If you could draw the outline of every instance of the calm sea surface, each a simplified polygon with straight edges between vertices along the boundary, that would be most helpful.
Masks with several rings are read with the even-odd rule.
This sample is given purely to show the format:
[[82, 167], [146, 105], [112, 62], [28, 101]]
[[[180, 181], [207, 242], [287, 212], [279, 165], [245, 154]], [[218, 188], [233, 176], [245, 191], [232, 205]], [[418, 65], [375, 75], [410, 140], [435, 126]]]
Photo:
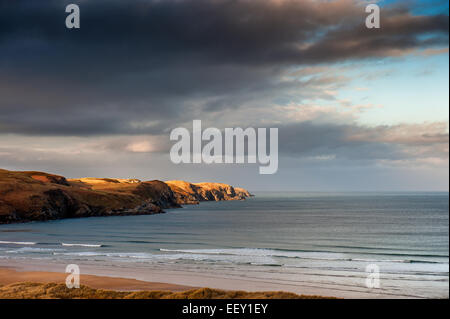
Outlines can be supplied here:
[[145, 216], [107, 217], [74, 219], [7, 225], [0, 225], [0, 261], [17, 260], [31, 264], [36, 261], [86, 262], [100, 266], [127, 265], [128, 269], [161, 266], [204, 273], [219, 272], [223, 275], [235, 275], [274, 282], [283, 285], [304, 285], [312, 287], [324, 287], [333, 291], [366, 291], [366, 266], [375, 264], [380, 270], [380, 287], [376, 292], [386, 296], [435, 297], [448, 297], [449, 279], [449, 193], [406, 193], [392, 194], [370, 193], [345, 194], [331, 193], [261, 193], [247, 201], [206, 202], [199, 205], [170, 210], [165, 214]]

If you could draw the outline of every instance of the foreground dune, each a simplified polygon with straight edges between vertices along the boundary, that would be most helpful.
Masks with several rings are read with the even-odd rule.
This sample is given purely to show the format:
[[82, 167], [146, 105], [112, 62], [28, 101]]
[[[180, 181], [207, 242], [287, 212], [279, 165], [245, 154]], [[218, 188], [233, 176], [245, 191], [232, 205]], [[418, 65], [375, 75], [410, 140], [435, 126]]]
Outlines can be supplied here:
[[150, 282], [126, 278], [91, 275], [82, 275], [81, 279], [83, 284], [78, 289], [68, 289], [65, 284], [66, 273], [35, 271], [18, 271], [8, 268], [0, 268], [0, 299], [65, 299], [69, 298], [94, 299], [270, 299], [314, 299], [323, 297], [311, 295], [299, 295], [294, 293], [279, 291], [270, 291], [252, 292], [204, 288], [157, 282]]
[[54, 272], [34, 271], [18, 271], [6, 268], [0, 268], [0, 299], [65, 299], [69, 298], [94, 299], [228, 299], [267, 299], [271, 298], [282, 299], [302, 299], [323, 298], [319, 296], [300, 295], [288, 292], [278, 291], [247, 292], [243, 291], [201, 288], [157, 282], [150, 282], [133, 279], [90, 275], [82, 275], [81, 280], [86, 284], [76, 289], [68, 289], [64, 283], [67, 274]]
[[181, 292], [161, 291], [134, 291], [132, 292], [97, 289], [82, 285], [79, 289], [68, 289], [65, 284], [57, 283], [35, 283], [25, 282], [12, 284], [0, 287], [0, 299], [83, 299], [312, 299], [323, 298], [319, 296], [313, 296], [299, 295], [287, 292], [258, 292], [230, 291], [206, 288], [193, 289]]

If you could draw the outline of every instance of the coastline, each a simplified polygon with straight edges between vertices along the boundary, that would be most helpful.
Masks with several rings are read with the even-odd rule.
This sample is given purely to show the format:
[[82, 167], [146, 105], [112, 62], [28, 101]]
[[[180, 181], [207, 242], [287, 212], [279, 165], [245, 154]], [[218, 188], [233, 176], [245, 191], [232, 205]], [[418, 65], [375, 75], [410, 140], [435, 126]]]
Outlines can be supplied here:
[[211, 182], [193, 183], [177, 180], [163, 182], [159, 180], [143, 181], [138, 179], [92, 178], [67, 179], [63, 176], [43, 172], [31, 171], [9, 171], [0, 168], [0, 224], [5, 224], [87, 217], [143, 215], [149, 215], [165, 213], [164, 209], [173, 208], [179, 208], [186, 204], [197, 204], [202, 201], [217, 201], [242, 200], [252, 195], [245, 189], [221, 183]]
[[[80, 284], [99, 289], [109, 289], [117, 291], [143, 291], [154, 290], [178, 292], [202, 288], [232, 291], [261, 292], [276, 292], [291, 293], [306, 296], [327, 296], [323, 298], [348, 298], [352, 299], [381, 298], [418, 298], [413, 296], [384, 294], [369, 289], [353, 290], [339, 289], [323, 286], [312, 285], [307, 283], [301, 285], [287, 282], [282, 283], [269, 280], [255, 279], [240, 275], [223, 277], [218, 273], [201, 273], [189, 271], [157, 268], [151, 269], [143, 269], [139, 268], [125, 269], [118, 267], [99, 267], [85, 264], [81, 266]], [[46, 263], [36, 262], [32, 265], [24, 262], [9, 260], [0, 260], [0, 286], [7, 284], [29, 281], [43, 283], [55, 282], [64, 284], [67, 274], [63, 272], [66, 265], [53, 262]]]
[[102, 299], [132, 299], [136, 298], [153, 299], [220, 299], [224, 298], [237, 299], [312, 299], [334, 298], [315, 295], [300, 295], [283, 291], [251, 291], [202, 288], [157, 282], [150, 282], [126, 278], [91, 275], [81, 275], [83, 283], [79, 289], [68, 289], [65, 285], [65, 279], [68, 274], [56, 272], [32, 271], [19, 271], [10, 268], [0, 267], [0, 299], [42, 298], [46, 299], [61, 298]]
[[[271, 248], [264, 232], [262, 240], [245, 242], [243, 247], [232, 247], [243, 242], [239, 236], [248, 237], [247, 227], [251, 226], [256, 217], [261, 217], [260, 224], [263, 229], [270, 229], [267, 223], [272, 223], [273, 215], [270, 209], [266, 215], [259, 207], [266, 206], [271, 197], [259, 197], [254, 200], [242, 202], [204, 203], [199, 206], [187, 206], [183, 211], [173, 208], [172, 213], [154, 216], [113, 217], [109, 218], [75, 219], [30, 224], [29, 229], [18, 226], [5, 226], [5, 239], [24, 244], [4, 246], [0, 266], [22, 272], [46, 272], [59, 273], [60, 278], [67, 276], [64, 272], [67, 265], [73, 263], [79, 265], [81, 272], [81, 285], [119, 291], [154, 291], [155, 284], [162, 284], [170, 290], [171, 285], [189, 287], [205, 287], [200, 289], [218, 289], [230, 291], [282, 291], [296, 294], [350, 298], [448, 298], [448, 275], [445, 271], [445, 251], [430, 252], [426, 255], [410, 256], [411, 252], [398, 251], [407, 256], [394, 260], [390, 251], [381, 251], [382, 256], [375, 258], [370, 251], [356, 255], [352, 250], [328, 252], [301, 250], [289, 250], [296, 236], [286, 236], [286, 250], [265, 248], [245, 248], [258, 246], [254, 242]], [[384, 271], [381, 290], [366, 288], [364, 266], [376, 259]], [[214, 231], [208, 232], [203, 228], [205, 216], [216, 217], [217, 224], [212, 223]], [[87, 276], [98, 276], [102, 286], [94, 287], [83, 279]], [[110, 278], [126, 280], [121, 287], [104, 286], [111, 285]], [[235, 242], [230, 240], [230, 233], [223, 234], [217, 229], [233, 229]], [[235, 228], [236, 217], [240, 217], [243, 222], [240, 228]], [[19, 282], [24, 280], [16, 276], [8, 282]], [[60, 247], [64, 242], [77, 247]], [[113, 239], [105, 233], [118, 233]], [[303, 227], [303, 237], [309, 238], [308, 234]], [[67, 237], [67, 229], [76, 231]], [[204, 237], [191, 237], [200, 232]], [[325, 212], [331, 212], [326, 205]], [[133, 286], [139, 280], [139, 287]], [[325, 201], [320, 197], [320, 205]], [[123, 225], [128, 225], [124, 232]], [[416, 276], [417, 272], [424, 275]]]

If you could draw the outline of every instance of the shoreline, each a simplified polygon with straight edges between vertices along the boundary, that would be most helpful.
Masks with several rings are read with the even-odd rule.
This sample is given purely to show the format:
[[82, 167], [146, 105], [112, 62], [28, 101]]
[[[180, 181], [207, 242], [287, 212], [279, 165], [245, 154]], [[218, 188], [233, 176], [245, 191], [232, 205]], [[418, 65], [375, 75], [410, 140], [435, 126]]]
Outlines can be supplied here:
[[70, 298], [93, 299], [103, 298], [110, 299], [136, 298], [153, 299], [177, 299], [181, 298], [196, 299], [213, 299], [217, 298], [240, 299], [275, 299], [330, 299], [335, 297], [326, 297], [315, 295], [300, 295], [283, 291], [258, 291], [228, 290], [197, 287], [158, 282], [150, 282], [126, 278], [80, 274], [81, 288], [69, 289], [65, 286], [66, 273], [37, 271], [19, 271], [11, 268], [0, 266], [0, 299], [44, 298], [45, 299]]
[[[435, 298], [448, 299], [448, 253], [439, 251], [427, 258], [411, 254], [407, 248], [405, 258], [392, 260], [390, 251], [381, 251], [381, 256], [372, 257], [373, 251], [363, 251], [361, 256], [355, 254], [352, 250], [332, 249], [323, 256], [322, 250], [288, 251], [266, 248], [247, 248], [256, 246], [255, 241], [236, 247], [226, 241], [222, 248], [222, 242], [206, 233], [212, 241], [202, 240], [197, 243], [171, 225], [184, 225], [186, 221], [203, 219], [217, 203], [205, 203], [203, 208], [186, 209], [192, 214], [176, 213], [165, 216], [129, 218], [130, 230], [123, 232], [118, 218], [112, 218], [105, 222], [96, 220], [87, 223], [67, 221], [47, 226], [43, 223], [37, 223], [29, 229], [6, 227], [5, 232], [24, 232], [23, 235], [5, 235], [6, 240], [16, 241], [17, 245], [7, 245], [0, 257], [0, 266], [20, 272], [54, 272], [65, 278], [65, 269], [68, 264], [78, 264], [81, 271], [81, 284], [95, 288], [139, 291], [158, 289], [154, 285], [162, 284], [169, 291], [172, 286], [195, 287], [248, 292], [281, 291], [303, 295], [327, 296], [341, 298], [416, 298], [420, 299]], [[383, 270], [380, 290], [366, 287], [366, 264], [378, 261]], [[251, 209], [235, 212], [225, 219], [220, 219], [222, 225], [233, 217], [240, 217], [244, 211], [247, 220], [253, 220], [261, 212]], [[70, 237], [62, 236], [68, 226], [77, 230], [87, 225], [92, 228]], [[82, 279], [91, 276], [99, 277], [101, 286], [94, 286]], [[110, 278], [125, 280], [122, 285], [111, 287]], [[109, 239], [104, 229], [108, 231], [118, 231], [118, 238]], [[187, 223], [191, 235], [197, 233], [200, 227]], [[261, 206], [257, 200], [248, 202], [249, 208]], [[87, 246], [75, 248], [57, 247], [64, 244]], [[89, 237], [99, 229], [103, 237]], [[172, 242], [171, 232], [181, 235]], [[56, 238], [46, 238], [53, 234], [51, 229], [55, 229]], [[225, 208], [235, 207], [235, 203], [225, 204]], [[290, 248], [291, 236], [284, 246]], [[9, 283], [21, 281], [15, 274], [16, 280], [11, 279]], [[184, 243], [178, 248], [172, 249], [174, 244]], [[228, 233], [218, 239], [229, 239]], [[280, 258], [273, 261], [265, 255]], [[28, 247], [24, 241], [37, 246]], [[136, 235], [128, 237], [137, 228]], [[31, 230], [36, 234], [24, 234]], [[272, 214], [266, 218], [273, 220]], [[264, 249], [255, 252], [251, 249]], [[429, 251], [425, 245], [424, 251]]]
[[[270, 280], [260, 280], [250, 279], [243, 276], [224, 277], [219, 274], [207, 273], [200, 273], [189, 271], [158, 268], [139, 268], [101, 267], [85, 264], [81, 264], [80, 284], [100, 289], [110, 289], [118, 291], [137, 291], [160, 290], [178, 292], [201, 288], [217, 289], [229, 291], [266, 292], [281, 292], [307, 296], [326, 296], [326, 298], [354, 298], [358, 299], [375, 298], [418, 298], [415, 296], [386, 294], [368, 289], [354, 290], [340, 289], [336, 287], [317, 286], [306, 283], [301, 285], [275, 282]], [[59, 282], [65, 285], [65, 279], [68, 274], [64, 273], [66, 265], [54, 262], [40, 263], [34, 260], [32, 265], [25, 262], [0, 259], [0, 286], [2, 285], [26, 281], [43, 282]]]

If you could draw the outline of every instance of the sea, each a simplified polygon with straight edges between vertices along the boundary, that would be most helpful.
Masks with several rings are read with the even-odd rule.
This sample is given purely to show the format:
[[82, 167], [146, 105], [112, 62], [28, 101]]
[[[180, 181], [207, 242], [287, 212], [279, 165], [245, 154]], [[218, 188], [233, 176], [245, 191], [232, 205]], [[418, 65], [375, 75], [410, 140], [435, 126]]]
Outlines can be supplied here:
[[316, 291], [329, 296], [364, 298], [449, 298], [449, 192], [435, 193], [335, 193], [257, 192], [255, 197], [242, 201], [204, 202], [179, 209], [170, 209], [164, 214], [136, 216], [96, 217], [16, 224], [0, 225], [0, 265], [19, 263], [32, 270], [33, 265], [70, 264], [88, 265], [91, 273], [96, 269], [117, 269], [116, 276], [153, 280], [144, 276], [146, 270], [162, 270], [185, 274], [192, 274], [193, 278], [221, 278], [222, 282], [228, 278], [242, 282], [267, 283], [279, 290], [300, 292]]

